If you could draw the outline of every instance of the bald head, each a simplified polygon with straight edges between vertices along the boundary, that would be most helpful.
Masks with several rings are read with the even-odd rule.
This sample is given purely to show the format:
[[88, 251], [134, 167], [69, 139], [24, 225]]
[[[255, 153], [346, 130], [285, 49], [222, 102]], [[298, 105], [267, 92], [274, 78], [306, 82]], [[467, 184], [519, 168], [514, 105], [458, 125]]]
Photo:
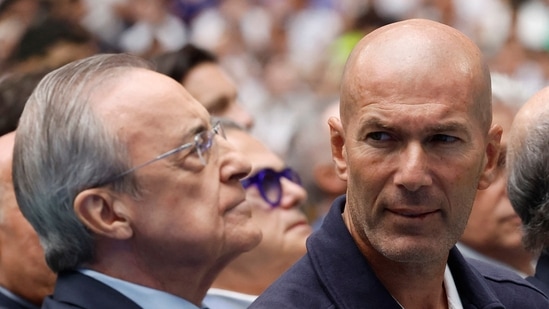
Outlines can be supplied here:
[[538, 92], [527, 101], [521, 108], [515, 117], [513, 123], [510, 134], [509, 148], [508, 157], [509, 163], [512, 163], [515, 154], [523, 145], [523, 143], [528, 132], [538, 125], [540, 119], [549, 117], [549, 87], [546, 87]]
[[508, 177], [508, 190], [509, 198], [515, 210], [522, 220], [525, 227], [524, 244], [531, 250], [538, 251], [549, 247], [549, 121], [549, 86], [539, 91], [520, 109], [513, 122], [509, 136], [507, 157]]
[[460, 88], [468, 91], [472, 102], [477, 103], [480, 118], [487, 132], [491, 121], [490, 90], [490, 78], [488, 69], [482, 58], [481, 52], [473, 42], [458, 30], [430, 20], [414, 19], [391, 24], [377, 29], [366, 36], [356, 45], [346, 64], [341, 84], [341, 116], [344, 127], [351, 115], [355, 114], [355, 104], [350, 103], [367, 99], [372, 91], [378, 91], [380, 96], [390, 101], [392, 82], [407, 86], [398, 91], [417, 91], [420, 86], [425, 87], [425, 80], [431, 80], [427, 83], [432, 87], [434, 92], [445, 91], [449, 88]]

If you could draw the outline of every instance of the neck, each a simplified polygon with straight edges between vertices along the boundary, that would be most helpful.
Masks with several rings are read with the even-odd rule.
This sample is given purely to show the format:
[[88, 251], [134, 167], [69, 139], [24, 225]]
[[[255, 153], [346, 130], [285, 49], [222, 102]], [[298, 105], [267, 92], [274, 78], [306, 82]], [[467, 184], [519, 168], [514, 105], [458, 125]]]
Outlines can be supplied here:
[[95, 261], [84, 266], [91, 269], [112, 277], [158, 290], [163, 291], [182, 298], [200, 307], [207, 291], [219, 273], [226, 263], [206, 263], [207, 261], [201, 264], [193, 263], [186, 264], [182, 263], [177, 264], [173, 263], [160, 263], [142, 257], [129, 250], [121, 250], [119, 246], [108, 253], [104, 250], [97, 252]]
[[[357, 245], [381, 283], [402, 307], [408, 309], [444, 309], [448, 308], [448, 304], [446, 292], [444, 286], [444, 274], [448, 257], [448, 253], [427, 261], [417, 262], [398, 262], [390, 259], [380, 253], [368, 243], [357, 241]], [[354, 229], [349, 228], [351, 234], [355, 240], [360, 238]], [[344, 221], [350, 226], [350, 220], [344, 215]]]
[[[426, 265], [422, 264], [400, 263], [388, 260], [384, 257], [377, 257], [379, 258], [368, 259], [375, 273], [378, 278], [389, 292], [404, 308], [409, 309], [419, 308], [423, 309], [430, 308], [447, 308], [447, 297], [444, 285], [444, 273], [446, 265], [445, 263], [435, 266], [432, 264]], [[385, 259], [382, 261], [378, 260]]]
[[259, 295], [281, 275], [285, 271], [290, 267], [293, 262], [297, 259], [282, 258], [281, 255], [268, 254], [276, 258], [273, 259], [265, 255], [256, 255], [257, 251], [250, 251], [242, 254], [226, 266], [218, 275], [212, 285], [212, 287], [252, 295]]

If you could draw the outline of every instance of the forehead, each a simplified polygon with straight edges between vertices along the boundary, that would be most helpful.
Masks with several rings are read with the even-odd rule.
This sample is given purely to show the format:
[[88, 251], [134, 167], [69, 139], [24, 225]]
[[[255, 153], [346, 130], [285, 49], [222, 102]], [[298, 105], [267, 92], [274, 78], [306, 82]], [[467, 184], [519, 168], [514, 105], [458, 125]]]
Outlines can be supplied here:
[[202, 124], [206, 128], [209, 124], [209, 115], [203, 106], [196, 101], [180, 84], [168, 77], [152, 71], [143, 69], [132, 69], [98, 87], [91, 99], [95, 111], [105, 119], [105, 123], [118, 134], [120, 138], [130, 144], [143, 142], [152, 143], [163, 149], [168, 145], [173, 147], [176, 139], [182, 143], [185, 134], [192, 135], [191, 129]]
[[281, 169], [285, 166], [283, 161], [273, 152], [269, 149], [260, 141], [248, 133], [240, 130], [230, 129], [226, 131], [228, 141], [239, 151], [244, 154], [247, 159], [251, 162], [253, 171], [263, 168], [269, 167], [277, 170]]
[[209, 62], [200, 64], [191, 70], [185, 79], [183, 85], [198, 101], [205, 105], [206, 108], [209, 108], [209, 104], [223, 96], [227, 97], [231, 99], [236, 96], [237, 90], [236, 86], [219, 64]]

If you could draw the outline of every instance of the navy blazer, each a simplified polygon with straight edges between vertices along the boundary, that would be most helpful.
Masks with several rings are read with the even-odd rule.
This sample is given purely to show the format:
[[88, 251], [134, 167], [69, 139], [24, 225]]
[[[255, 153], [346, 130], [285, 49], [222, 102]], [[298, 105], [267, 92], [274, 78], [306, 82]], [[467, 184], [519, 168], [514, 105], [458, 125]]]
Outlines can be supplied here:
[[537, 262], [535, 276], [526, 278], [527, 280], [544, 292], [547, 295], [549, 295], [549, 253], [542, 253]]
[[138, 309], [142, 308], [125, 296], [112, 288], [93, 278], [75, 271], [70, 271], [66, 272], [61, 272], [58, 276], [53, 295], [47, 297], [44, 301], [42, 308], [55, 309], [82, 308], [97, 309]]
[[[343, 221], [341, 214], [345, 205], [345, 195], [335, 200], [320, 229], [312, 234], [307, 241], [307, 254], [295, 264], [266, 290], [249, 308], [313, 308], [318, 309], [327, 308], [345, 308], [352, 309], [367, 308], [402, 309], [375, 275], [368, 262], [360, 252]], [[468, 263], [454, 246], [450, 252], [447, 262], [459, 293], [464, 309], [494, 308], [530, 308], [549, 308], [549, 300], [542, 292], [514, 273], [477, 261], [474, 267]]]
[[34, 309], [38, 307], [30, 307], [24, 304], [18, 302], [10, 298], [2, 293], [0, 293], [0, 309]]

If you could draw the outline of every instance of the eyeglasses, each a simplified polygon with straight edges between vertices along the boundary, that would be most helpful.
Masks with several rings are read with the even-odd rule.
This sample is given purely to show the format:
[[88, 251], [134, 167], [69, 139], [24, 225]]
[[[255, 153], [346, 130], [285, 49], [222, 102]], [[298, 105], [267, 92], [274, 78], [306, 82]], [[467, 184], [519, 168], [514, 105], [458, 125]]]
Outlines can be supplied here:
[[207, 163], [205, 155], [208, 150], [212, 147], [215, 135], [219, 135], [226, 139], [225, 133], [222, 126], [220, 122], [216, 122], [211, 130], [206, 130], [199, 133], [195, 135], [193, 141], [182, 145], [176, 148], [159, 155], [153, 159], [144, 163], [138, 165], [114, 177], [109, 181], [107, 183], [111, 182], [119, 178], [129, 174], [137, 170], [153, 163], [157, 161], [190, 148], [194, 148], [197, 153], [201, 163], [205, 166]]
[[256, 174], [241, 181], [242, 186], [246, 189], [253, 185], [256, 185], [263, 199], [273, 208], [279, 206], [282, 196], [282, 187], [280, 178], [283, 177], [301, 186], [301, 181], [298, 173], [290, 168], [286, 168], [279, 172], [269, 168], [266, 168], [261, 170]]

